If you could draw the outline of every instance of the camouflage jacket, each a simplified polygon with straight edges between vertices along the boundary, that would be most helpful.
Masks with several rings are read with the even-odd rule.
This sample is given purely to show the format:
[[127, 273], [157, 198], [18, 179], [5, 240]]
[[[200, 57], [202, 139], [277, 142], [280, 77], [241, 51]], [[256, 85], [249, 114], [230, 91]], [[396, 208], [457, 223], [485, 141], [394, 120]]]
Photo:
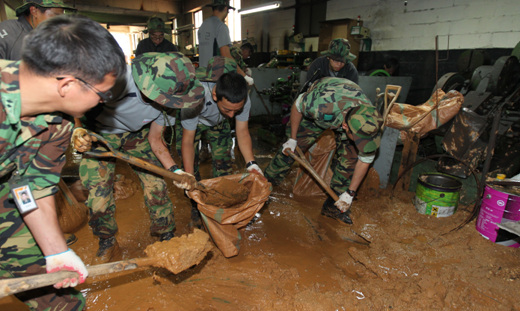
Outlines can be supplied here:
[[347, 79], [331, 77], [325, 77], [313, 83], [307, 92], [303, 94], [301, 101], [296, 103], [298, 110], [302, 113], [303, 117], [310, 120], [320, 128], [325, 129], [331, 129], [345, 133], [341, 129], [346, 115], [350, 116], [348, 123], [354, 137], [355, 144], [360, 152], [365, 154], [375, 152], [379, 146], [381, 134], [379, 130], [382, 124], [382, 117], [372, 104], [359, 86], [355, 83]]
[[19, 86], [19, 61], [12, 61], [0, 60], [0, 99], [2, 108], [0, 112], [0, 164], [1, 188], [8, 187], [7, 181], [14, 171], [18, 172], [29, 185], [35, 198], [38, 199], [55, 193], [57, 190], [55, 185], [59, 182], [61, 170], [65, 162], [65, 152], [71, 138], [72, 123], [58, 114], [42, 114], [32, 117], [21, 118], [21, 96]]

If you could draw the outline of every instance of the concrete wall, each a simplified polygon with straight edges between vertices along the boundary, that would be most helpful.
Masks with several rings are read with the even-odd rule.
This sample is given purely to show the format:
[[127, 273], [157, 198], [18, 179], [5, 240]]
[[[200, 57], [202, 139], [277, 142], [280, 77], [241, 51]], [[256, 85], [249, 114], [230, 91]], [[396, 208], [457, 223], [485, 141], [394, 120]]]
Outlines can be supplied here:
[[371, 29], [372, 51], [399, 50], [435, 50], [435, 36], [439, 36], [438, 43], [440, 49], [447, 49], [449, 37], [449, 49], [497, 48], [513, 48], [520, 40], [520, 0], [499, 0], [495, 1], [473, 0], [437, 0], [433, 1], [371, 0], [330, 0], [327, 4], [327, 20], [350, 18], [356, 18], [360, 15], [365, 27]]

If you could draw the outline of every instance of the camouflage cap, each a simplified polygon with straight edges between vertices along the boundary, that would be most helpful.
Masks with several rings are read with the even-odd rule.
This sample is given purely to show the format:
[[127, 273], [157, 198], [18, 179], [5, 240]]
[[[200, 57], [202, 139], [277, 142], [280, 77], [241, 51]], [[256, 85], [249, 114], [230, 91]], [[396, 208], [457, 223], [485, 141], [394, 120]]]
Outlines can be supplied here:
[[24, 0], [24, 2], [22, 5], [15, 9], [16, 15], [17, 16], [19, 16], [27, 10], [30, 6], [35, 5], [45, 8], [62, 8], [64, 9], [76, 11], [76, 9], [72, 7], [65, 5], [65, 3], [61, 0]]
[[348, 40], [343, 38], [338, 38], [332, 40], [329, 44], [328, 50], [322, 52], [320, 53], [324, 55], [330, 57], [335, 60], [345, 62], [352, 61], [357, 57], [350, 52], [351, 46]]
[[229, 5], [230, 1], [228, 0], [213, 0], [213, 3], [211, 4], [206, 5], [206, 7], [213, 7], [220, 6], [224, 5], [229, 7], [227, 8], [230, 9], [235, 10], [235, 8]]
[[241, 69], [245, 69], [246, 67], [246, 65], [243, 59], [242, 54], [241, 48], [240, 48], [236, 46], [232, 46], [230, 50], [230, 53], [231, 55], [237, 63], [237, 64]]
[[381, 135], [380, 130], [383, 123], [383, 118], [374, 106], [361, 105], [360, 106], [352, 108], [352, 112], [347, 112], [348, 116], [347, 124], [353, 136], [355, 144], [359, 151], [366, 154], [375, 152], [379, 148], [381, 140]]
[[149, 19], [147, 23], [147, 28], [144, 32], [143, 30], [144, 33], [153, 32], [162, 32], [164, 33], [168, 31], [163, 20], [161, 18], [157, 17], [154, 16]]
[[[313, 83], [303, 97], [300, 106], [302, 114], [306, 117], [312, 119], [315, 124], [320, 128], [337, 130], [341, 128], [345, 119], [345, 115], [348, 115], [349, 121], [348, 124], [354, 136], [356, 145], [361, 152], [368, 153], [375, 151], [379, 147], [380, 141], [380, 136], [376, 136], [382, 124], [382, 118], [359, 86], [355, 83], [347, 79], [332, 77], [325, 77]], [[358, 107], [366, 107], [357, 113], [352, 109]], [[378, 124], [377, 129], [369, 127], [372, 124]], [[365, 117], [366, 121], [361, 120], [358, 115]]]
[[164, 53], [151, 52], [142, 54], [135, 58], [132, 63], [132, 75], [135, 82], [138, 87], [145, 96], [154, 101], [169, 108], [192, 108], [197, 106], [203, 102], [204, 98], [204, 89], [202, 85], [195, 77], [195, 70], [190, 60], [181, 53], [174, 52]]
[[303, 66], [309, 66], [312, 62], [313, 61], [312, 58], [306, 58], [303, 62]]
[[237, 70], [237, 65], [236, 61], [230, 58], [225, 57], [221, 56], [215, 56], [210, 59], [206, 68], [206, 73], [204, 77], [199, 80], [209, 82], [216, 82], [223, 74], [227, 73], [236, 72]]

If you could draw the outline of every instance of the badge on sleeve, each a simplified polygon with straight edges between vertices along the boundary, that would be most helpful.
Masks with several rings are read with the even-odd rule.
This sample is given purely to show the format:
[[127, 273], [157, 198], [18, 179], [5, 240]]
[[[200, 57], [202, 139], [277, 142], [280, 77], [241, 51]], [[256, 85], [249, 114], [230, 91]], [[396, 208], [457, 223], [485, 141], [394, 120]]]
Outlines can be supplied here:
[[17, 171], [16, 171], [10, 179], [9, 182], [9, 188], [10, 186], [12, 196], [21, 214], [24, 214], [33, 210], [37, 208], [37, 206], [29, 186], [28, 183], [23, 180], [20, 176]]

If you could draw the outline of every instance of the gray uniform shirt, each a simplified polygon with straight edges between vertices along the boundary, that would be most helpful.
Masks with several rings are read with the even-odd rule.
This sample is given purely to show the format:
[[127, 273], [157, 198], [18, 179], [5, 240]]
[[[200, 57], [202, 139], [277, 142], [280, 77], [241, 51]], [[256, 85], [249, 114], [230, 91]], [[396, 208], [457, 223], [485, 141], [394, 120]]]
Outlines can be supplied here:
[[199, 47], [199, 67], [206, 67], [210, 59], [214, 56], [220, 55], [220, 47], [227, 45], [231, 47], [231, 41], [228, 28], [217, 16], [212, 16], [204, 21], [198, 31]]
[[[124, 89], [120, 96], [115, 100], [105, 103], [102, 112], [96, 117], [95, 130], [97, 132], [108, 134], [119, 134], [138, 131], [148, 124], [152, 122], [165, 126], [175, 124], [174, 110], [165, 108], [158, 104], [151, 104], [144, 101], [138, 88], [133, 79], [130, 65], [128, 65], [125, 80], [126, 84]], [[166, 111], [166, 118], [163, 111]]]
[[[219, 124], [226, 120], [225, 116], [221, 114], [216, 102], [212, 99], [212, 91], [216, 83], [202, 82], [205, 92], [205, 102], [199, 114], [196, 114], [197, 109], [201, 108], [183, 109], [181, 111], [181, 123], [183, 128], [187, 130], [196, 130], [198, 124], [206, 125], [211, 127]], [[236, 120], [241, 121], [248, 121], [251, 105], [250, 97], [248, 96], [241, 112], [235, 115]]]
[[21, 59], [21, 53], [23, 38], [33, 29], [24, 16], [19, 16], [17, 20], [7, 20], [0, 23], [0, 59], [19, 60]]

